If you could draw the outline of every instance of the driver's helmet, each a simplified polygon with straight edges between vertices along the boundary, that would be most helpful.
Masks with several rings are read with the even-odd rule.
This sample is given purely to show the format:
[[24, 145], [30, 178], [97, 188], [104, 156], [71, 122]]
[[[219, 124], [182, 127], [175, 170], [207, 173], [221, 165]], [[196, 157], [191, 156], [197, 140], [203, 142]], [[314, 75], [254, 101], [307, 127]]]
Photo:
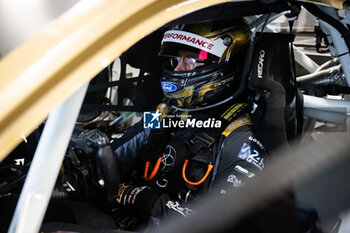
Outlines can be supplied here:
[[219, 102], [233, 94], [239, 88], [241, 72], [247, 45], [250, 37], [250, 29], [246, 22], [242, 19], [225, 20], [173, 26], [167, 31], [164, 34], [159, 55], [169, 57], [169, 61], [164, 64], [163, 69], [163, 75], [161, 79], [161, 84], [169, 105], [184, 109], [201, 109], [201, 107], [212, 105]]

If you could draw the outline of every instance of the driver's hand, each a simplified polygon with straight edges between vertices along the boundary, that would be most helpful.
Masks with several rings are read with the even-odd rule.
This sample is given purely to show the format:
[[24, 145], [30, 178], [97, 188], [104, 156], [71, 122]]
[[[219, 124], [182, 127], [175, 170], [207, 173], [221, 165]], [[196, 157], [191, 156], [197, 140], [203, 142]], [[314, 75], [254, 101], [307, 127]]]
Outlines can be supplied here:
[[121, 183], [118, 188], [117, 195], [115, 199], [117, 203], [126, 206], [130, 206], [142, 204], [139, 202], [147, 202], [151, 204], [155, 201], [156, 198], [160, 195], [160, 191], [157, 190], [148, 186], [142, 186], [128, 185], [124, 183]]
[[118, 186], [117, 194], [115, 197], [115, 201], [119, 204], [124, 206], [129, 207], [142, 219], [149, 217], [152, 209], [158, 197], [160, 197], [161, 193], [160, 191], [154, 188], [147, 186], [142, 186], [128, 185], [123, 183]]

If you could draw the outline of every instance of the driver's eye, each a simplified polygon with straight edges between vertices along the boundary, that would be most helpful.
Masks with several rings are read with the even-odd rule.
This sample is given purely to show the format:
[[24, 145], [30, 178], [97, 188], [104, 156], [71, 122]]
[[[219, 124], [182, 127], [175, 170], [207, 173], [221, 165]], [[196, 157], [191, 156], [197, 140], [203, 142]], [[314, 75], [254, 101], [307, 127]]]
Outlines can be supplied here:
[[179, 63], [183, 62], [185, 66], [190, 67], [188, 68], [192, 68], [196, 67], [196, 63], [197, 63], [196, 59], [195, 59], [191, 57], [174, 57], [170, 59], [170, 63], [173, 68], [175, 68]]

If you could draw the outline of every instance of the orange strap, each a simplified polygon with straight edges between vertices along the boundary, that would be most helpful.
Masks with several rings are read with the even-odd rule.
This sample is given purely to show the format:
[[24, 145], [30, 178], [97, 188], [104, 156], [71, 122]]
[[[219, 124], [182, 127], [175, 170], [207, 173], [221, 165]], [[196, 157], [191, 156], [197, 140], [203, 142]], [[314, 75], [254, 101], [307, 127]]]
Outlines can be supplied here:
[[148, 178], [148, 171], [151, 163], [148, 160], [146, 163], [144, 172], [144, 176], [146, 181], [149, 181], [154, 178], [154, 177], [157, 173], [159, 169], [161, 160], [161, 158], [160, 156], [157, 160], [156, 164], [152, 171], [150, 176]]
[[183, 166], [182, 172], [183, 178], [185, 181], [186, 182], [191, 185], [198, 185], [204, 182], [208, 176], [211, 171], [213, 167], [213, 165], [212, 164], [208, 164], [208, 168], [205, 175], [204, 176], [200, 181], [196, 182], [192, 182], [187, 179], [185, 171], [186, 171], [187, 163], [188, 165], [189, 160], [186, 159]]

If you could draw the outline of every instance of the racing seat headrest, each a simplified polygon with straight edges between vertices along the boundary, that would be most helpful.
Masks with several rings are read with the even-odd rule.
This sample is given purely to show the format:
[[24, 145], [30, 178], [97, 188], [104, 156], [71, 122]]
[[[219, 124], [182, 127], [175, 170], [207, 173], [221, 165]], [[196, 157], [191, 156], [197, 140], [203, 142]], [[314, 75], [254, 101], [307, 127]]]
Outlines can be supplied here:
[[291, 34], [267, 33], [257, 33], [256, 37], [258, 40], [255, 45], [251, 65], [251, 74], [248, 83], [249, 88], [253, 90], [258, 98], [255, 98], [258, 106], [252, 116], [252, 120], [256, 126], [258, 136], [268, 150], [270, 151], [281, 145], [288, 145], [289, 142], [297, 136], [297, 129], [296, 103], [299, 103], [296, 92], [295, 79], [291, 59], [289, 44], [293, 41], [295, 36]]

